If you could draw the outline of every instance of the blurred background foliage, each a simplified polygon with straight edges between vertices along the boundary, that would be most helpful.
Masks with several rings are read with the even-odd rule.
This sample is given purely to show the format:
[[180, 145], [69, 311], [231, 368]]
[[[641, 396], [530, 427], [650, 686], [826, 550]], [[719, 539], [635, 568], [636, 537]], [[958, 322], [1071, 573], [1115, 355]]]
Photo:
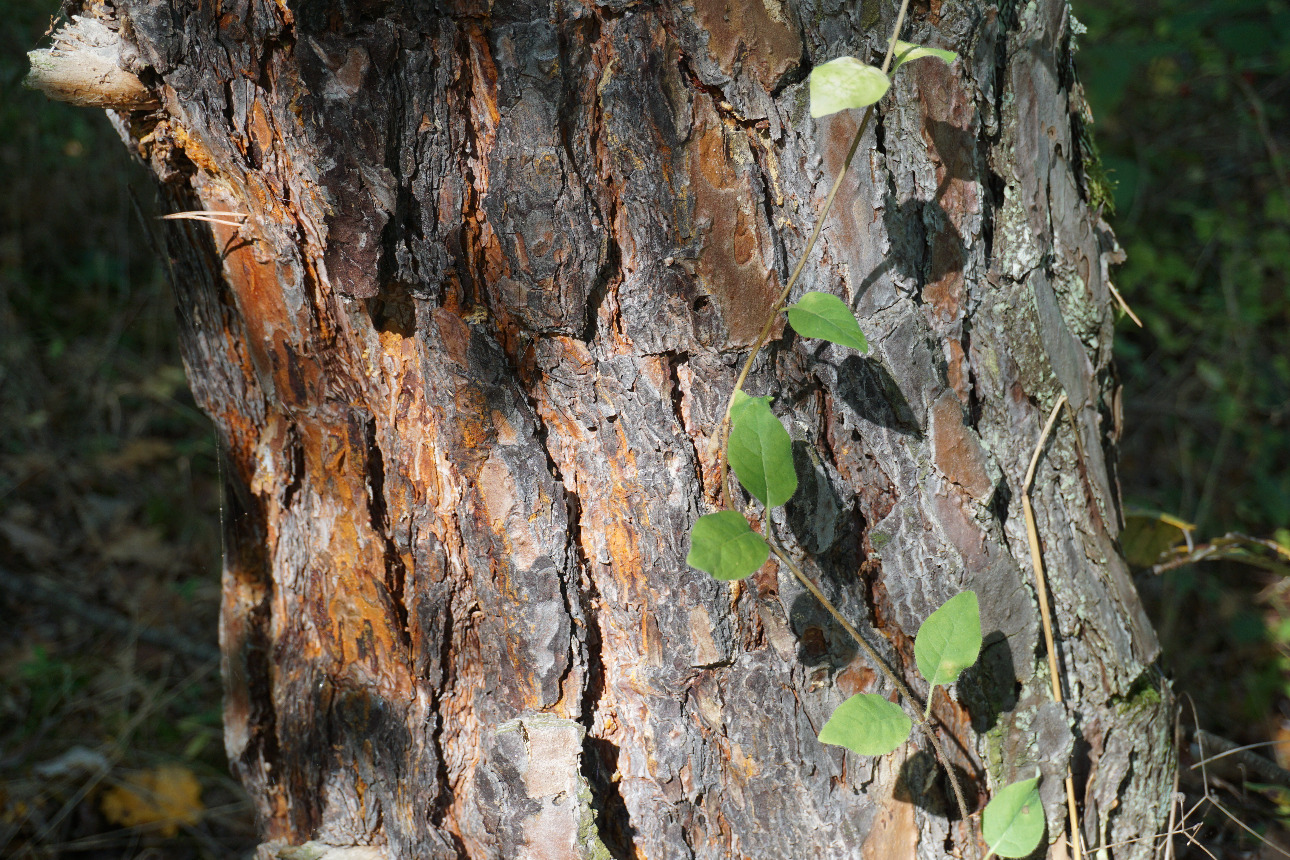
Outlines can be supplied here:
[[177, 349], [173, 301], [143, 227], [154, 193], [144, 172], [130, 161], [103, 113], [57, 104], [21, 87], [27, 56], [48, 28], [58, 5], [47, 0], [0, 0], [0, 409], [0, 722], [0, 858], [232, 858], [253, 846], [250, 806], [229, 774], [223, 748], [216, 620], [219, 602], [219, 494], [213, 432], [189, 395]]
[[1145, 330], [1122, 324], [1115, 348], [1126, 391], [1122, 464], [1127, 498], [1180, 515], [1206, 533], [1237, 529], [1269, 535], [1290, 523], [1290, 202], [1287, 119], [1290, 102], [1290, 4], [1265, 0], [1172, 0], [1127, 3], [1114, 0], [1074, 0], [1075, 15], [1088, 27], [1076, 59], [1095, 120], [1094, 130], [1105, 170], [1114, 185], [1114, 226], [1128, 256], [1116, 279], [1122, 292], [1143, 319]]
[[[1201, 726], [1242, 743], [1272, 743], [1258, 750], [1290, 768], [1290, 579], [1290, 283], [1290, 4], [1281, 0], [1072, 0], [1074, 13], [1089, 31], [1078, 39], [1077, 67], [1094, 118], [1093, 133], [1116, 210], [1108, 218], [1128, 256], [1115, 277], [1118, 287], [1145, 327], [1120, 319], [1115, 348], [1124, 393], [1120, 478], [1126, 505], [1172, 514], [1195, 527], [1189, 533], [1163, 526], [1166, 541], [1218, 548], [1233, 531], [1268, 539], [1263, 547], [1239, 540], [1216, 554], [1239, 560], [1152, 568], [1150, 555], [1135, 557], [1130, 544], [1145, 520], [1130, 521], [1124, 543], [1139, 566], [1138, 585], [1161, 637], [1165, 665], [1181, 694], [1191, 697]], [[1232, 799], [1257, 830], [1286, 844], [1284, 827], [1290, 807], [1284, 792], [1242, 792]], [[1254, 856], [1260, 847], [1244, 832], [1233, 828], [1208, 833], [1208, 847], [1220, 856]], [[1185, 545], [1173, 557], [1188, 557]]]
[[[40, 41], [55, 8], [46, 0], [0, 0], [0, 385], [0, 609], [7, 621], [0, 638], [0, 857], [233, 857], [253, 844], [247, 805], [228, 775], [222, 751], [216, 629], [219, 596], [218, 467], [212, 432], [187, 393], [178, 356], [172, 300], [143, 225], [151, 218], [152, 190], [101, 113], [55, 104], [20, 88], [28, 51]], [[1194, 544], [1236, 531], [1290, 543], [1290, 155], [1290, 8], [1285, 0], [1073, 0], [1075, 14], [1089, 31], [1079, 38], [1078, 68], [1095, 121], [1093, 131], [1116, 210], [1109, 218], [1129, 256], [1116, 281], [1146, 327], [1120, 320], [1116, 349], [1124, 388], [1120, 478], [1126, 503], [1190, 520]], [[1241, 742], [1290, 740], [1290, 582], [1277, 564], [1203, 563], [1152, 571], [1149, 553], [1138, 576], [1179, 690], [1195, 697], [1202, 725]], [[1290, 802], [1271, 797], [1257, 808], [1271, 823], [1290, 812]], [[1222, 857], [1246, 850], [1230, 835], [1210, 833]], [[1152, 554], [1185, 536], [1167, 529]]]

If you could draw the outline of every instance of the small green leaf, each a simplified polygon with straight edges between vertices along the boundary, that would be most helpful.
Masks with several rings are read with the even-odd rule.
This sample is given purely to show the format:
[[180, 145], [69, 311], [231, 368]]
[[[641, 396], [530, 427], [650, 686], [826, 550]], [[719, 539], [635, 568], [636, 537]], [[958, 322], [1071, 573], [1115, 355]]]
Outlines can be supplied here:
[[1037, 788], [1039, 777], [1011, 784], [999, 790], [985, 808], [982, 815], [982, 832], [991, 853], [1006, 858], [1025, 858], [1035, 850], [1043, 836], [1046, 822], [1040, 796]]
[[865, 694], [853, 695], [837, 708], [817, 736], [822, 743], [843, 746], [861, 755], [886, 755], [894, 750], [907, 739], [912, 728], [912, 722], [899, 705], [893, 704], [879, 694]]
[[881, 70], [863, 63], [854, 57], [842, 57], [816, 67], [811, 71], [809, 82], [811, 117], [818, 118], [847, 109], [866, 107], [879, 101], [890, 87], [890, 80]]
[[734, 422], [739, 414], [751, 403], [758, 399], [747, 394], [742, 390], [735, 390], [733, 400], [730, 409], [731, 421]]
[[920, 627], [915, 640], [915, 656], [918, 669], [933, 687], [952, 684], [962, 671], [976, 662], [982, 645], [982, 638], [978, 599], [976, 593], [969, 590], [957, 595], [949, 600], [927, 618]]
[[741, 484], [768, 508], [783, 504], [791, 498], [797, 487], [797, 478], [793, 464], [791, 440], [778, 418], [769, 409], [770, 397], [748, 397], [740, 392], [731, 411], [731, 430], [728, 445], [728, 459]]
[[846, 304], [836, 296], [821, 292], [806, 292], [787, 312], [792, 327], [802, 336], [821, 339], [852, 348], [867, 353], [867, 341], [856, 319]]
[[724, 510], [701, 517], [694, 524], [691, 534], [691, 548], [686, 560], [689, 565], [710, 574], [718, 580], [740, 580], [757, 570], [768, 560], [770, 548], [761, 535], [751, 530], [744, 516], [735, 511]]
[[951, 65], [958, 57], [956, 53], [947, 50], [928, 48], [897, 40], [895, 45], [892, 68], [892, 73], [905, 63], [927, 57], [938, 58]]

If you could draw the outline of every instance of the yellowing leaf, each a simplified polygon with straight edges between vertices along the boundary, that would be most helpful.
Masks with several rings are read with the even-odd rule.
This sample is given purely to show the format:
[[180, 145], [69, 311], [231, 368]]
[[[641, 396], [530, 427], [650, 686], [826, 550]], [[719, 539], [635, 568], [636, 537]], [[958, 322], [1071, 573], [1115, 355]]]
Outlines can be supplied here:
[[842, 57], [816, 67], [811, 71], [809, 79], [810, 113], [812, 117], [818, 118], [850, 108], [861, 108], [878, 102], [890, 87], [890, 79], [881, 70], [865, 64], [853, 57]]
[[100, 808], [106, 818], [113, 823], [126, 827], [155, 826], [162, 836], [170, 837], [176, 835], [180, 825], [194, 825], [199, 822], [204, 809], [200, 797], [200, 784], [192, 772], [183, 766], [168, 765], [152, 770], [140, 772], [127, 778], [124, 782], [105, 791], [100, 799]]
[[1124, 510], [1125, 526], [1121, 533], [1120, 539], [1127, 561], [1135, 568], [1147, 568], [1161, 561], [1161, 556], [1173, 548], [1187, 543], [1190, 533], [1196, 531], [1196, 526], [1169, 514], [1129, 507]]

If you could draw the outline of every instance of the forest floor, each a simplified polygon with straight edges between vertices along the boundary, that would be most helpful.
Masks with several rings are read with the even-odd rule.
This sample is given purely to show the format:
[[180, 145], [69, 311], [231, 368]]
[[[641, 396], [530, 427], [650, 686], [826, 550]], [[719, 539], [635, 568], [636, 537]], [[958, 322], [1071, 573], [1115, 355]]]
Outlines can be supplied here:
[[177, 349], [173, 302], [135, 206], [149, 208], [154, 194], [141, 168], [131, 164], [102, 113], [54, 104], [20, 87], [28, 51], [44, 33], [56, 4], [4, 1], [0, 3], [0, 273], [0, 619], [0, 856], [16, 858], [236, 858], [255, 846], [251, 808], [224, 756], [217, 620], [220, 597], [219, 482], [213, 430], [190, 398]]

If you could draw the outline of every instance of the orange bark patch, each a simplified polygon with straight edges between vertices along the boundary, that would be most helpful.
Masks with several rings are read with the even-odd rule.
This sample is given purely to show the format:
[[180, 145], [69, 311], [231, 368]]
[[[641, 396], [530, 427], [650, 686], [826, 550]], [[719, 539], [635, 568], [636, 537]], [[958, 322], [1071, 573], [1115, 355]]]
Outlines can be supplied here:
[[719, 121], [708, 102], [700, 100], [695, 105], [697, 144], [689, 150], [689, 163], [694, 194], [694, 224], [704, 234], [696, 270], [701, 290], [712, 296], [727, 326], [729, 346], [751, 345], [779, 291], [779, 278], [769, 262], [773, 260], [772, 238], [755, 202], [751, 183], [740, 169], [730, 150], [734, 146], [748, 146], [745, 141], [728, 139], [727, 135], [738, 135], [742, 132], [729, 130]]
[[847, 697], [872, 690], [876, 680], [876, 673], [867, 666], [862, 665], [858, 659], [837, 674], [835, 684], [842, 693]]
[[947, 343], [947, 381], [950, 387], [955, 393], [961, 405], [967, 407], [970, 397], [970, 388], [969, 369], [966, 354], [960, 341], [952, 340]]
[[884, 804], [875, 818], [862, 850], [863, 860], [886, 860], [916, 856], [919, 834], [913, 804], [890, 798]]
[[264, 108], [261, 100], [257, 99], [252, 103], [248, 112], [247, 125], [247, 130], [251, 143], [258, 149], [258, 160], [263, 161], [265, 155], [273, 150], [276, 142], [276, 138], [273, 132], [269, 117]]
[[766, 90], [772, 90], [783, 75], [798, 64], [802, 51], [802, 45], [797, 30], [782, 0], [697, 0], [694, 12], [708, 34], [708, 52], [726, 73], [734, 75], [739, 71], [749, 72]]
[[973, 237], [963, 235], [970, 217], [979, 212], [975, 150], [975, 110], [972, 100], [950, 67], [942, 63], [923, 63], [916, 66], [919, 96], [925, 113], [923, 136], [936, 170], [937, 188], [934, 200], [944, 211], [948, 224], [931, 238], [931, 278], [923, 293], [924, 298], [942, 320], [951, 321], [962, 316], [964, 289], [962, 269], [966, 261], [966, 245]]
[[961, 238], [956, 231], [949, 230], [936, 233], [931, 237], [930, 246], [931, 271], [937, 276], [926, 285], [922, 292], [923, 299], [943, 321], [949, 322], [959, 317], [963, 310], [964, 282], [962, 270], [966, 257]]
[[252, 242], [243, 242], [232, 228], [215, 225], [216, 240], [226, 249], [224, 261], [227, 281], [234, 293], [246, 331], [245, 346], [250, 351], [261, 381], [271, 385], [271, 392], [285, 405], [293, 409], [311, 408], [315, 397], [328, 383], [321, 366], [313, 360], [295, 327], [296, 313], [286, 306], [283, 285], [292, 283], [296, 274], [288, 267], [278, 265], [273, 259], [258, 260]]
[[207, 173], [214, 175], [222, 173], [209, 148], [182, 126], [175, 122], [171, 122], [171, 133], [175, 142], [192, 162]]
[[985, 503], [993, 493], [994, 484], [987, 467], [988, 459], [977, 436], [964, 422], [960, 405], [954, 393], [946, 391], [933, 404], [931, 415], [931, 432], [934, 463], [945, 477], [968, 493], [974, 500]]

